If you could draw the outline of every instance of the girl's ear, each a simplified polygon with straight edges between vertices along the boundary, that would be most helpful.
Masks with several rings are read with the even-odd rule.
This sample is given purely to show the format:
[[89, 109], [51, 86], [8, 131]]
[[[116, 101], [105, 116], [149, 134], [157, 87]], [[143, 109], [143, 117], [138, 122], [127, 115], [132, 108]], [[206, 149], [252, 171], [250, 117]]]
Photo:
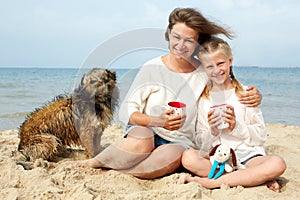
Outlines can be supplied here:
[[233, 57], [231, 55], [229, 58], [229, 63], [230, 65], [228, 66], [232, 66], [233, 61]]

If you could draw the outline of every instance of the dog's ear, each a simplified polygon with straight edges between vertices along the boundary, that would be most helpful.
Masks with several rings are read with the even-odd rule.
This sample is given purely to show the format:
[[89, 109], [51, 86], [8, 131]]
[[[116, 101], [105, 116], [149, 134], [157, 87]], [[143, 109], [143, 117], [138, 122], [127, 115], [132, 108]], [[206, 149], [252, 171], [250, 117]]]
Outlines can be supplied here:
[[230, 150], [230, 154], [231, 152], [233, 166], [237, 166], [237, 162], [235, 153], [233, 149], [231, 147]]
[[81, 85], [84, 85], [83, 81], [84, 81], [86, 74], [84, 74], [81, 79]]
[[220, 145], [219, 143], [218, 145], [217, 145], [214, 147], [212, 149], [209, 154], [209, 156], [213, 156], [216, 150]]
[[112, 71], [105, 69], [105, 71], [108, 75], [109, 79], [111, 79], [115, 81], [116, 79], [116, 73], [113, 71]]

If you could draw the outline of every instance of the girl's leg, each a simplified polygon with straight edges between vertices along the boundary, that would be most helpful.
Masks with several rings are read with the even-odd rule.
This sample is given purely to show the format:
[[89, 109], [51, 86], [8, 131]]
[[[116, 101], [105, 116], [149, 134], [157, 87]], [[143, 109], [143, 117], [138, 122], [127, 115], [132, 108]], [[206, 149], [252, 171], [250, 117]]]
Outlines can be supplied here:
[[190, 150], [187, 150], [183, 153], [181, 162], [182, 162], [183, 167], [194, 174], [195, 174], [202, 177], [203, 176], [208, 176], [209, 173], [212, 166], [207, 153], [200, 153], [200, 151], [192, 149], [188, 149]]
[[180, 166], [182, 153], [184, 152], [185, 148], [182, 146], [175, 144], [166, 144], [158, 147], [144, 160], [132, 168], [127, 170], [122, 170], [123, 172], [128, 173], [140, 178], [156, 178], [174, 172]]
[[146, 158], [151, 152], [154, 148], [154, 138], [153, 131], [146, 127], [139, 127], [139, 126], [132, 129], [128, 134], [126, 138], [124, 138], [117, 142], [109, 146], [93, 158], [82, 162], [89, 167], [96, 168], [101, 167], [110, 168], [118, 170], [131, 168]]
[[192, 181], [200, 183], [203, 187], [208, 188], [219, 188], [223, 184], [227, 184], [230, 186], [236, 186], [240, 185], [245, 187], [256, 186], [268, 182], [281, 175], [282, 175], [286, 168], [286, 163], [281, 157], [277, 156], [260, 156], [254, 158], [247, 162], [246, 169], [234, 171], [235, 172], [225, 174], [220, 177], [216, 180], [212, 179], [198, 177], [190, 178], [188, 177], [184, 182]]

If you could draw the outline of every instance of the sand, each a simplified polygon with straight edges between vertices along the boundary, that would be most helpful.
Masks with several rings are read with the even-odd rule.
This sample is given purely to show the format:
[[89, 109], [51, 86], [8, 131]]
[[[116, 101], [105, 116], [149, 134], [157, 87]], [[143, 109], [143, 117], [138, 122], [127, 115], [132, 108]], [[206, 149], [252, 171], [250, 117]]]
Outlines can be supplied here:
[[[29, 163], [31, 167], [25, 171], [24, 167], [16, 162], [16, 158], [12, 153], [17, 147], [19, 141], [17, 130], [0, 131], [0, 195], [1, 199], [67, 199], [144, 199], [200, 199], [252, 199], [299, 199], [300, 193], [300, 127], [294, 126], [288, 126], [280, 124], [267, 124], [269, 137], [265, 146], [268, 154], [276, 154], [282, 156], [286, 160], [288, 167], [284, 174], [278, 179], [282, 187], [282, 193], [276, 193], [271, 191], [264, 185], [249, 188], [245, 188], [241, 186], [230, 188], [224, 185], [219, 189], [210, 190], [203, 188], [198, 183], [177, 184], [177, 180], [182, 172], [177, 172], [173, 174], [152, 180], [147, 180], [139, 179], [127, 174], [123, 174], [112, 170], [106, 171], [92, 169], [84, 171], [80, 170], [66, 161], [76, 159], [82, 159], [83, 155], [81, 151], [77, 150], [72, 151], [64, 158], [59, 158], [54, 162], [50, 162], [43, 160], [37, 160], [33, 163]], [[120, 138], [123, 131], [116, 123], [107, 128], [103, 136], [102, 143], [103, 148], [112, 142]]]

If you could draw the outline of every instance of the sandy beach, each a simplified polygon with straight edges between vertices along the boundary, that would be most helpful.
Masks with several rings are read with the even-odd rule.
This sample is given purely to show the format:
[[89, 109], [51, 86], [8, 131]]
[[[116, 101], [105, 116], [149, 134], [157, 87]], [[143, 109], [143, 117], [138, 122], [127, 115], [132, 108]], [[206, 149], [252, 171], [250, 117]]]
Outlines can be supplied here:
[[[282, 186], [281, 193], [276, 193], [270, 190], [264, 185], [249, 188], [245, 188], [240, 186], [230, 188], [224, 185], [219, 189], [208, 190], [195, 183], [190, 183], [181, 185], [177, 183], [178, 178], [183, 172], [179, 171], [173, 174], [152, 180], [147, 180], [139, 179], [127, 174], [123, 174], [113, 170], [107, 171], [92, 169], [81, 171], [71, 165], [66, 161], [85, 158], [81, 150], [70, 151], [64, 158], [60, 157], [54, 162], [50, 162], [43, 160], [37, 160], [33, 163], [29, 163], [30, 168], [26, 169], [21, 165], [16, 162], [16, 157], [11, 153], [18, 147], [18, 130], [10, 130], [0, 131], [0, 196], [4, 199], [81, 199], [170, 199], [228, 199], [232, 200], [237, 199], [298, 199], [300, 194], [299, 190], [300, 186], [300, 156], [300, 127], [296, 126], [288, 126], [280, 124], [267, 124], [269, 138], [265, 145], [268, 154], [275, 154], [283, 156], [287, 163], [287, 169], [283, 175], [277, 179]], [[101, 143], [103, 148], [112, 142], [120, 138], [123, 131], [118, 124], [113, 124], [105, 130]]]

